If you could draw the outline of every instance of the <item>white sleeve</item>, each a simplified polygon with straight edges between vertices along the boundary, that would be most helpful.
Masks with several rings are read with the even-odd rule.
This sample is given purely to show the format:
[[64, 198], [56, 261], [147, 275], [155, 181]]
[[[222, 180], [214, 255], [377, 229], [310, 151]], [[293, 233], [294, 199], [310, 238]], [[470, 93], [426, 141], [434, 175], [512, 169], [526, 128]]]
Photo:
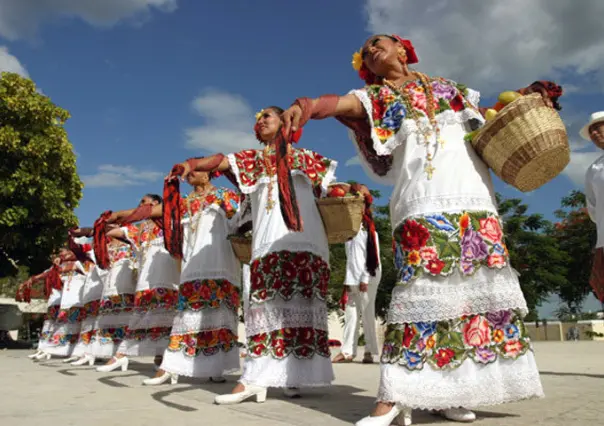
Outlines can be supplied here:
[[586, 171], [585, 188], [586, 202], [588, 213], [592, 221], [596, 223], [596, 200], [592, 182], [593, 178], [592, 167], [591, 167]]

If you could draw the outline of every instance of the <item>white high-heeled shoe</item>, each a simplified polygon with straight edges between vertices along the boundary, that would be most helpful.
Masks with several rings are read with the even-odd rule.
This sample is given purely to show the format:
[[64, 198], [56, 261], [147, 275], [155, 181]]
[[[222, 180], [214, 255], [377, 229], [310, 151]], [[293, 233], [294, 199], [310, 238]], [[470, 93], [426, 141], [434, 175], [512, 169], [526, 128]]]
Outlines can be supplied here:
[[401, 407], [396, 403], [389, 412], [381, 416], [368, 416], [357, 422], [354, 426], [389, 426], [392, 424], [399, 426], [408, 426], [412, 425], [412, 409]]
[[267, 388], [262, 387], [258, 386], [249, 385], [245, 385], [244, 391], [238, 393], [221, 395], [216, 396], [214, 402], [219, 405], [231, 405], [238, 404], [249, 398], [254, 397], [257, 403], [262, 403], [266, 401], [267, 393]]
[[46, 360], [50, 360], [51, 358], [51, 354], [43, 352], [42, 352], [33, 359], [37, 360], [41, 360], [45, 359]]
[[78, 356], [71, 356], [61, 362], [66, 363], [70, 363], [78, 360], [81, 358]]
[[97, 367], [96, 370], [98, 372], [110, 372], [115, 370], [119, 368], [121, 368], [122, 373], [123, 372], [127, 371], [128, 367], [129, 361], [127, 357], [123, 357], [119, 358], [113, 357], [114, 362], [112, 363]]
[[300, 398], [301, 396], [300, 389], [298, 388], [293, 387], [291, 388], [284, 388], [283, 391], [284, 396], [288, 397], [289, 398]]
[[40, 350], [39, 349], [36, 353], [28, 355], [29, 360], [30, 359], [33, 359], [37, 357], [39, 355], [43, 353], [44, 352]]
[[443, 410], [437, 411], [441, 416], [449, 420], [457, 422], [463, 422], [468, 423], [473, 422], [477, 419], [475, 413], [467, 409], [459, 407], [461, 408], [451, 408]]
[[71, 363], [71, 365], [76, 366], [81, 366], [87, 363], [88, 363], [89, 366], [93, 366], [95, 362], [95, 357], [89, 354], [87, 354], [83, 356], [83, 357], [76, 361]]
[[143, 385], [150, 386], [155, 386], [160, 385], [170, 380], [170, 384], [173, 385], [177, 384], [178, 380], [178, 375], [172, 373], [166, 372], [165, 371], [163, 375], [158, 377], [150, 378], [143, 380]]

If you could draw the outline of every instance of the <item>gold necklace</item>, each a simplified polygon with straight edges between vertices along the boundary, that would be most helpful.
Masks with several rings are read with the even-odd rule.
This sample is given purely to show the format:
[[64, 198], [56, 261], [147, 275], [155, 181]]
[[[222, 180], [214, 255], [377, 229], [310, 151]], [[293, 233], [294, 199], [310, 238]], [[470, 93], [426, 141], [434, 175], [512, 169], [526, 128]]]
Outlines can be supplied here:
[[436, 134], [436, 139], [440, 146], [444, 147], [445, 142], [440, 135], [440, 129], [437, 122], [434, 106], [434, 97], [429, 77], [422, 73], [414, 72], [414, 76], [420, 81], [426, 95], [426, 107], [427, 117], [430, 123], [430, 127], [424, 126], [421, 121], [421, 114], [414, 108], [409, 94], [409, 90], [397, 86], [392, 82], [386, 79], [383, 80], [384, 84], [394, 91], [398, 93], [408, 113], [416, 124], [419, 133], [423, 136], [425, 151], [426, 151], [424, 171], [427, 175], [428, 180], [431, 180], [436, 169], [432, 163], [434, 155], [430, 150], [430, 139], [435, 132]]
[[271, 146], [267, 144], [263, 151], [263, 155], [266, 172], [269, 177], [268, 190], [268, 199], [266, 205], [266, 210], [268, 214], [272, 210], [274, 206], [273, 195], [273, 176], [277, 173], [273, 171], [273, 163], [271, 157]]

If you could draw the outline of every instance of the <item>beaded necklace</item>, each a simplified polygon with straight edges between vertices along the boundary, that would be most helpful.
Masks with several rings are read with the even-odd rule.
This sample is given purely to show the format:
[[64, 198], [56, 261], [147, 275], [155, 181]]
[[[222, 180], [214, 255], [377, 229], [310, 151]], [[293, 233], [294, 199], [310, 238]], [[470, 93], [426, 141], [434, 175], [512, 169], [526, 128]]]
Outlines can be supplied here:
[[426, 95], [426, 107], [427, 117], [431, 126], [424, 125], [421, 120], [422, 115], [413, 107], [411, 98], [408, 88], [397, 86], [392, 82], [386, 79], [382, 80], [384, 84], [394, 91], [398, 93], [408, 113], [414, 121], [419, 132], [423, 137], [423, 144], [425, 148], [426, 154], [425, 158], [426, 162], [424, 171], [427, 175], [428, 180], [431, 180], [436, 169], [434, 167], [432, 163], [435, 153], [430, 151], [430, 139], [435, 132], [436, 138], [442, 149], [446, 141], [440, 137], [440, 129], [437, 122], [434, 106], [434, 97], [429, 77], [423, 73], [415, 72], [412, 74], [420, 81]]
[[266, 210], [268, 214], [272, 210], [274, 206], [273, 195], [273, 176], [277, 173], [273, 169], [273, 162], [271, 156], [272, 152], [271, 145], [267, 144], [264, 149], [263, 154], [266, 172], [269, 177], [268, 190], [268, 198], [266, 206]]

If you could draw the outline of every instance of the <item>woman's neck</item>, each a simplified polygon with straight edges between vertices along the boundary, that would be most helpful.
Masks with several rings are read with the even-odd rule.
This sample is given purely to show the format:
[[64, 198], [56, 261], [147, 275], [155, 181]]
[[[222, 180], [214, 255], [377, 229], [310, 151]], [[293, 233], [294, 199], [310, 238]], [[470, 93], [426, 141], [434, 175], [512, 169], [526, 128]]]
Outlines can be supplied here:
[[414, 71], [410, 70], [407, 66], [402, 66], [401, 68], [393, 70], [384, 78], [397, 85], [400, 85], [408, 81], [416, 79], [416, 75]]
[[210, 181], [205, 183], [201, 184], [194, 187], [194, 192], [198, 194], [202, 194], [208, 192], [213, 186]]

